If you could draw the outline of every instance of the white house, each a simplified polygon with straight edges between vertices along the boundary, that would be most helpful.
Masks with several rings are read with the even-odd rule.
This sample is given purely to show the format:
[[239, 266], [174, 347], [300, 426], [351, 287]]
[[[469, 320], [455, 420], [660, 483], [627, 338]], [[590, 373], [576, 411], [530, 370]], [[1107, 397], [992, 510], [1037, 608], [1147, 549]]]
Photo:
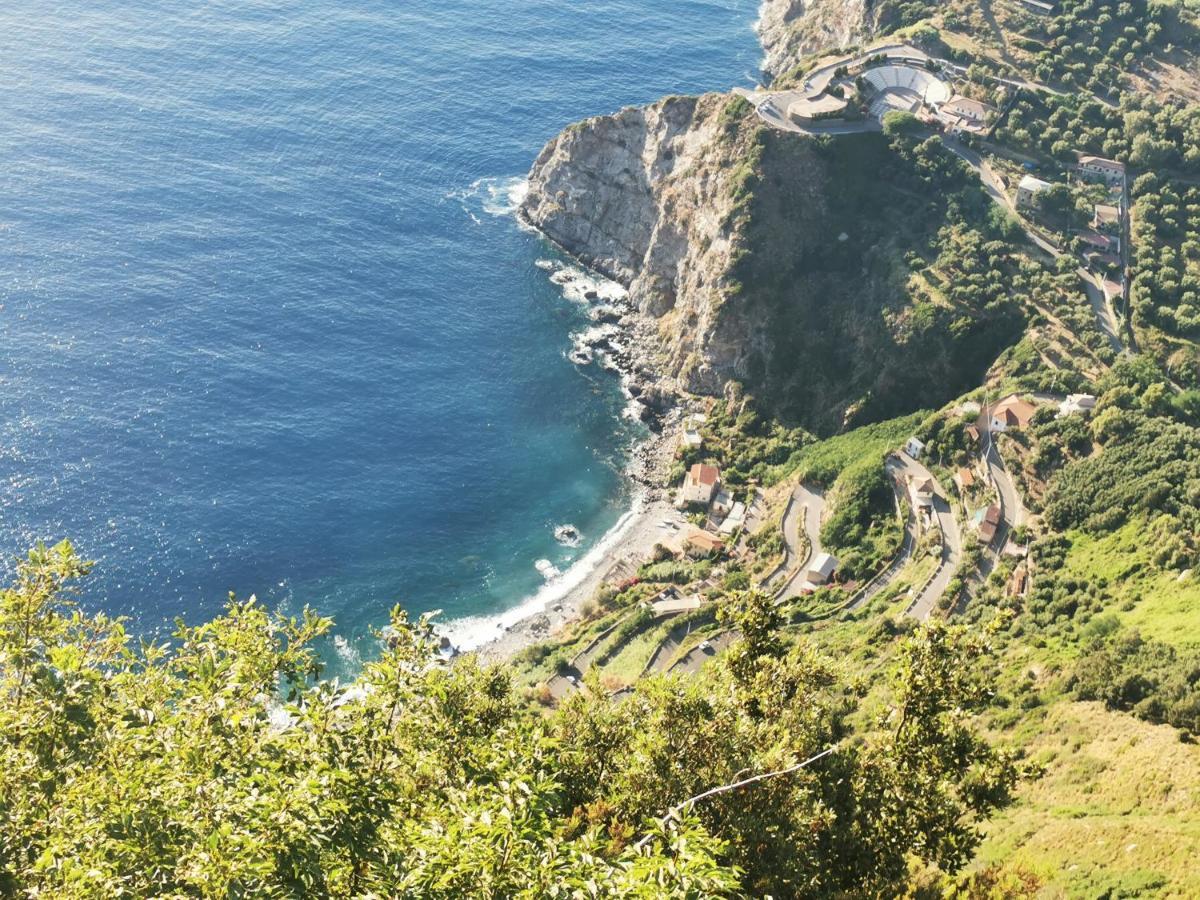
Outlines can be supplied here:
[[952, 132], [970, 131], [972, 132], [984, 130], [988, 117], [996, 111], [988, 104], [960, 95], [954, 95], [938, 108], [938, 115]]
[[1089, 180], [1102, 180], [1110, 184], [1122, 181], [1125, 176], [1125, 167], [1123, 163], [1109, 159], [1095, 156], [1085, 155], [1080, 158], [1078, 168], [1082, 177]]
[[907, 441], [904, 448], [904, 452], [914, 460], [919, 459], [925, 450], [925, 444], [915, 436], [911, 436]]
[[913, 507], [918, 510], [923, 509], [931, 509], [936, 492], [936, 485], [931, 477], [921, 477], [910, 480], [910, 496]]
[[683, 429], [680, 442], [684, 447], [693, 448], [700, 448], [703, 444], [703, 438], [699, 430], [700, 426], [706, 423], [707, 417], [702, 414], [693, 414], [684, 418]]
[[838, 560], [830, 554], [822, 552], [811, 562], [806, 572], [806, 581], [818, 585], [827, 583], [838, 565]]
[[741, 502], [735, 502], [718, 529], [718, 533], [727, 535], [732, 533], [744, 524], [746, 512], [745, 504]]
[[1094, 408], [1096, 404], [1096, 397], [1089, 394], [1070, 394], [1065, 400], [1060, 403], [1059, 412], [1059, 418], [1075, 414], [1086, 413], [1090, 413]]
[[1038, 196], [1043, 192], [1051, 187], [1050, 183], [1030, 175], [1024, 175], [1018, 184], [1017, 193], [1017, 203], [1018, 207], [1031, 208], [1036, 206]]
[[697, 504], [707, 507], [713, 500], [720, 489], [720, 475], [718, 466], [696, 463], [689, 469], [679, 493], [678, 503], [682, 506]]
[[998, 402], [989, 412], [989, 427], [992, 432], [1004, 432], [1013, 428], [1025, 428], [1029, 426], [1033, 415], [1036, 411], [1036, 406], [1016, 395], [1012, 395]]

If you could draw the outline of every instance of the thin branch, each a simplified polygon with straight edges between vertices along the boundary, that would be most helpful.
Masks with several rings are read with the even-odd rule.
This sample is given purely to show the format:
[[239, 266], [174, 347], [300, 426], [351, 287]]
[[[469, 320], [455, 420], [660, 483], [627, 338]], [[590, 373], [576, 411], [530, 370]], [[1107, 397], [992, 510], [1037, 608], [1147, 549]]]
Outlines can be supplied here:
[[[709, 789], [678, 804], [670, 809], [659, 820], [664, 821], [698, 801], [723, 793], [742, 788], [761, 781], [793, 773], [808, 766], [835, 751], [839, 747], [840, 741], [831, 745], [822, 751], [803, 761], [787, 768], [780, 770], [757, 775], [729, 784], [719, 786]], [[646, 835], [634, 846], [639, 850], [653, 837], [651, 833]]]

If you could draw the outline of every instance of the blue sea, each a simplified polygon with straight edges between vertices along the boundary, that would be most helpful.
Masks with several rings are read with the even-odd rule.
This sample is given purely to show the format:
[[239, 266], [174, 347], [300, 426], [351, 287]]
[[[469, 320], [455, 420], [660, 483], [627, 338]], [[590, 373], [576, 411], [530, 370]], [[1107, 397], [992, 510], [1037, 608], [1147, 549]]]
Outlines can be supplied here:
[[[207, 2], [9, 0], [0, 10], [0, 552], [9, 560], [35, 541], [69, 537], [97, 567], [83, 598], [151, 632], [178, 615], [195, 622], [217, 613], [231, 590], [298, 611], [306, 602], [333, 616], [350, 655], [397, 602], [414, 611], [442, 609], [442, 620], [484, 621], [545, 591], [538, 559], [566, 571], [602, 539], [630, 504], [622, 470], [636, 431], [615, 377], [564, 358], [587, 316], [534, 263], [554, 252], [511, 217], [524, 175], [542, 145], [571, 121], [662, 96], [753, 83], [761, 57], [752, 28], [758, 0], [475, 0], [214, 0]], [[555, 542], [554, 527], [577, 525], [585, 540], [573, 549]]]

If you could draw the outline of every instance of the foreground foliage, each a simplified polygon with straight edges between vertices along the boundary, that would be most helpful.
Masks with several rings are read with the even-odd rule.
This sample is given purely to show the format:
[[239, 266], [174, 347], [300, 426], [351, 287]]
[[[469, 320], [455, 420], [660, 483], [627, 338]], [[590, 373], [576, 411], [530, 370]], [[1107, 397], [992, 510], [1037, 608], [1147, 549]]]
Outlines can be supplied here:
[[[71, 603], [71, 587], [88, 569], [66, 543], [32, 551], [0, 601], [0, 893], [73, 897], [130, 896], [714, 897], [763, 892], [799, 896], [878, 892], [904, 878], [913, 856], [952, 871], [970, 858], [981, 818], [1006, 802], [1019, 770], [1010, 755], [991, 748], [971, 730], [970, 716], [990, 699], [985, 640], [958, 629], [935, 627], [918, 632], [900, 650], [890, 704], [877, 728], [854, 737], [845, 723], [859, 700], [832, 662], [803, 647], [785, 655], [774, 610], [764, 597], [745, 593], [731, 607], [743, 640], [703, 678], [652, 681], [621, 704], [583, 692], [547, 719], [518, 704], [505, 672], [467, 659], [448, 667], [436, 663], [431, 625], [394, 613], [379, 656], [350, 687], [321, 681], [315, 645], [332, 623], [312, 613], [284, 620], [255, 602], [231, 600], [224, 616], [196, 628], [180, 624], [171, 642], [138, 644], [112, 619], [84, 614]], [[687, 798], [750, 773], [787, 770], [786, 774], [690, 803]], [[831, 752], [805, 768], [797, 763], [829, 747]]]

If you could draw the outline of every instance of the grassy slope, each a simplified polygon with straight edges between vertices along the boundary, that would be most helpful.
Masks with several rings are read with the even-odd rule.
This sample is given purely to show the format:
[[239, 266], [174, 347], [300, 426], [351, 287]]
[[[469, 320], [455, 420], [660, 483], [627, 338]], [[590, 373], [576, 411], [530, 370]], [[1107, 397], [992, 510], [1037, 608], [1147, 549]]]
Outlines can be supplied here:
[[1118, 586], [1118, 596], [1125, 596], [1130, 601], [1117, 612], [1126, 626], [1138, 629], [1144, 635], [1179, 647], [1200, 645], [1200, 584], [1192, 574], [1182, 579], [1175, 573], [1156, 571], [1149, 560], [1154, 549], [1146, 543], [1144, 522], [1134, 521], [1102, 539], [1079, 533], [1071, 533], [1072, 547], [1065, 562], [1067, 571], [1079, 577], [1107, 580], [1110, 584]]
[[1047, 766], [1044, 776], [1020, 789], [1018, 803], [992, 820], [978, 857], [981, 864], [997, 863], [1007, 869], [1030, 869], [1047, 883], [1041, 897], [1200, 896], [1200, 868], [1195, 865], [1200, 844], [1200, 818], [1195, 815], [1196, 799], [1200, 794], [1200, 746], [1181, 743], [1175, 728], [1150, 725], [1125, 714], [1106, 710], [1102, 705], [1063, 700], [1030, 714], [1019, 729], [1029, 756]]

